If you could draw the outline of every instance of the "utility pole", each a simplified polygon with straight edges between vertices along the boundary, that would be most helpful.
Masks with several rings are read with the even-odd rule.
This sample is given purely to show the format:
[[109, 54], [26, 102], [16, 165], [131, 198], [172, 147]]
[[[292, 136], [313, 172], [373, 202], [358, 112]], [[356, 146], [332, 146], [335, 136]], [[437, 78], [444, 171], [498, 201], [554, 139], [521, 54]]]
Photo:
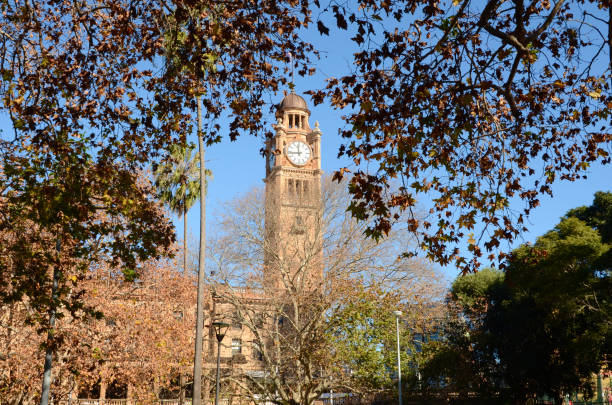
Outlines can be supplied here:
[[196, 322], [196, 331], [194, 357], [193, 388], [192, 405], [201, 405], [202, 361], [203, 331], [203, 307], [205, 276], [205, 241], [206, 195], [205, 166], [204, 153], [205, 155], [202, 127], [201, 94], [196, 96], [197, 106], [197, 134], [199, 147], [200, 169], [200, 240], [199, 259], [197, 289]]

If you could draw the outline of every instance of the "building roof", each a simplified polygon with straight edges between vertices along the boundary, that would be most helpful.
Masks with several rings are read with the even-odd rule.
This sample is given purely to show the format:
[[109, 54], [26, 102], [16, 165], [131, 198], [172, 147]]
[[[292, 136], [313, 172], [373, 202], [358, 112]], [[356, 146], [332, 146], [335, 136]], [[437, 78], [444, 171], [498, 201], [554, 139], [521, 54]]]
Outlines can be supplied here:
[[309, 113], [308, 107], [306, 101], [302, 97], [298, 95], [292, 90], [290, 94], [286, 95], [278, 106], [278, 110], [280, 111], [288, 109], [297, 109], [302, 110]]

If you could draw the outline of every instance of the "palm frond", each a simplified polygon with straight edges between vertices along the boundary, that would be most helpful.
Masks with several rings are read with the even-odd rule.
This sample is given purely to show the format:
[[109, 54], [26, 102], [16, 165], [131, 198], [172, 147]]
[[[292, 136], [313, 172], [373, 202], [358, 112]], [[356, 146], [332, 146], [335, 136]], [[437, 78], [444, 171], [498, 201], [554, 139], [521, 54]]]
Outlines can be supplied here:
[[[155, 183], [158, 193], [158, 197], [162, 202], [166, 203], [173, 212], [180, 216], [191, 208], [200, 197], [200, 175], [199, 154], [195, 149], [195, 145], [191, 144], [175, 144], [170, 147], [166, 159], [159, 165], [155, 171]], [[206, 170], [205, 186], [209, 177], [213, 176], [210, 171]]]

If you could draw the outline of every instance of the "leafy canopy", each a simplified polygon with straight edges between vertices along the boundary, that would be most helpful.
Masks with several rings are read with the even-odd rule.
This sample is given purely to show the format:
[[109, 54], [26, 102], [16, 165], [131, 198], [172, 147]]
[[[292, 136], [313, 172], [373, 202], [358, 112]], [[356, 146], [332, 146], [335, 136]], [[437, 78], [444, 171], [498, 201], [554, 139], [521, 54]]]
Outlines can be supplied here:
[[[498, 251], [501, 242], [512, 242], [525, 228], [524, 221], [543, 195], [552, 195], [552, 184], [558, 180], [574, 180], [585, 176], [592, 162], [610, 163], [612, 90], [612, 48], [609, 43], [609, 2], [604, 0], [502, 1], [449, 0], [434, 2], [427, 0], [384, 1], [362, 0], [352, 6], [332, 1], [324, 9], [334, 16], [339, 31], [349, 31], [358, 50], [354, 53], [351, 73], [329, 80], [326, 89], [312, 91], [315, 102], [329, 101], [335, 107], [346, 111], [340, 154], [349, 157], [354, 165], [350, 188], [354, 200], [349, 208], [355, 217], [375, 219], [367, 233], [376, 238], [386, 235], [402, 210], [411, 214], [407, 225], [419, 238], [418, 249], [443, 265], [453, 263], [465, 272], [479, 268], [483, 254], [502, 263], [506, 253]], [[418, 203], [431, 207], [427, 215], [418, 215]], [[525, 202], [518, 212], [510, 208], [511, 201]], [[317, 23], [322, 35], [330, 34], [323, 20]], [[352, 168], [346, 166], [336, 174], [339, 179]], [[467, 255], [459, 247], [465, 246]]]

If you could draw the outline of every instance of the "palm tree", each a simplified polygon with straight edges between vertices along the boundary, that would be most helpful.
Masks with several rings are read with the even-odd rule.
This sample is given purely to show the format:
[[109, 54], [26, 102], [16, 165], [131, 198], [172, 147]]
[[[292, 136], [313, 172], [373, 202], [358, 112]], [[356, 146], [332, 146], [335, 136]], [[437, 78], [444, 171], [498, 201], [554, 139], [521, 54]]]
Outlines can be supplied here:
[[[171, 211], [184, 218], [184, 233], [183, 242], [184, 246], [183, 271], [187, 272], [187, 259], [188, 255], [187, 236], [187, 213], [190, 209], [200, 197], [200, 175], [199, 154], [193, 154], [195, 146], [191, 144], [175, 144], [170, 147], [169, 154], [164, 162], [158, 166], [155, 172], [155, 183], [160, 200], [167, 204]], [[209, 171], [204, 175], [209, 176]]]
[[[171, 210], [184, 218], [184, 271], [187, 271], [187, 212], [199, 198], [200, 200], [200, 233], [196, 315], [196, 330], [193, 383], [193, 394], [192, 405], [201, 405], [201, 384], [195, 381], [201, 381], [202, 367], [203, 319], [205, 240], [205, 199], [207, 180], [212, 174], [205, 167], [201, 111], [201, 100], [197, 95], [197, 133], [199, 148], [198, 153], [192, 156], [195, 146], [184, 144], [174, 144], [170, 149], [168, 159], [155, 170], [156, 185], [161, 200], [168, 204]], [[178, 377], [181, 384], [181, 397], [179, 401], [182, 405], [183, 399], [183, 373]]]

